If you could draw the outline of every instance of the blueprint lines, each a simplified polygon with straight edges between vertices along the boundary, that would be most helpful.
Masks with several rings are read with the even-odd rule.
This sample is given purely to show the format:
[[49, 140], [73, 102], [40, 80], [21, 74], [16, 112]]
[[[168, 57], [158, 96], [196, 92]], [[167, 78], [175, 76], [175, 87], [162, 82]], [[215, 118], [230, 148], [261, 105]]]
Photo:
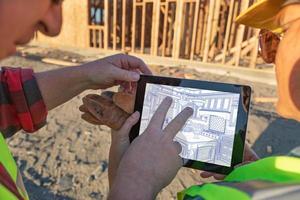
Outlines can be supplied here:
[[151, 84], [147, 83], [146, 88], [140, 128], [140, 134], [143, 133], [155, 111], [165, 97], [168, 96], [172, 97], [173, 103], [167, 114], [164, 125], [164, 127], [181, 111], [186, 107], [191, 107], [194, 111], [193, 115], [187, 122], [183, 128], [174, 139], [182, 145], [182, 151], [180, 156], [187, 159], [196, 160], [226, 166], [231, 166], [231, 161], [232, 153], [237, 115], [239, 99], [240, 95], [233, 93], [206, 90], [182, 87]]

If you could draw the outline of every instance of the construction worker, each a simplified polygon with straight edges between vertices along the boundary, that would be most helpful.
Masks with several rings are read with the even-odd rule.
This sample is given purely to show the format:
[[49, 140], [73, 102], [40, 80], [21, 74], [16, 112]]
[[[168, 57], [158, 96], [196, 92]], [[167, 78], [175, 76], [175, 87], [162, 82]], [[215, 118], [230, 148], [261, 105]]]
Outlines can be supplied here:
[[[48, 111], [66, 102], [87, 89], [103, 89], [120, 84], [125, 86], [132, 82], [136, 82], [139, 78], [137, 71], [148, 74], [152, 74], [143, 61], [135, 57], [119, 54], [79, 66], [67, 68], [62, 68], [46, 72], [34, 73], [32, 69], [12, 68], [2, 67], [0, 73], [0, 182], [0, 200], [13, 200], [20, 199], [25, 200], [29, 199], [24, 186], [18, 169], [5, 141], [5, 138], [10, 137], [18, 131], [22, 129], [31, 133], [36, 131], [45, 124]], [[16, 52], [16, 46], [28, 43], [31, 39], [37, 30], [48, 36], [54, 36], [58, 35], [61, 29], [62, 21], [62, 0], [0, 0], [0, 59], [3, 59]]]
[[[160, 190], [169, 184], [175, 176], [182, 164], [178, 154], [181, 151], [172, 147], [172, 141], [177, 127], [173, 125], [174, 131], [167, 131], [157, 130], [158, 134], [147, 132], [140, 136], [129, 146], [127, 136], [131, 126], [136, 123], [137, 119], [132, 119], [127, 122], [116, 134], [113, 138], [110, 157], [113, 162], [110, 170], [111, 184], [112, 186], [109, 197], [111, 199], [154, 199]], [[279, 100], [277, 104], [277, 111], [282, 116], [300, 121], [300, 4], [300, 0], [260, 0], [240, 15], [237, 19], [237, 23], [243, 24], [256, 28], [263, 29], [260, 36], [260, 44], [263, 58], [268, 62], [275, 62]], [[178, 193], [178, 199], [183, 200], [202, 200], [235, 199], [239, 200], [258, 199], [300, 199], [300, 158], [289, 156], [277, 156], [266, 158], [238, 167], [221, 182], [208, 184], [204, 184], [197, 186], [192, 186], [183, 191]], [[163, 117], [166, 113], [167, 109], [161, 110]], [[161, 124], [163, 119], [159, 118], [156, 123]], [[210, 173], [205, 173], [206, 176], [217, 175]], [[164, 135], [160, 135], [163, 131]]]

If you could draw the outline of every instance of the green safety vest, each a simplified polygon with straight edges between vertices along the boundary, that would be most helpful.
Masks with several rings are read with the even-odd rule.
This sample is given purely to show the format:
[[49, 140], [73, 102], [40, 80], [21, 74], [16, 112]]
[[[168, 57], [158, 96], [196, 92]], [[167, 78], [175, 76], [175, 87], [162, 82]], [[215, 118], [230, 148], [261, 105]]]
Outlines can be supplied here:
[[275, 195], [280, 195], [281, 199], [289, 199], [289, 194], [300, 198], [300, 158], [284, 156], [279, 156], [277, 157], [269, 157], [237, 168], [226, 177], [223, 182], [205, 184], [197, 186], [193, 186], [177, 194], [178, 200], [221, 200], [226, 199], [235, 200], [249, 200], [256, 197], [272, 197], [279, 197]]
[[[0, 135], [0, 162], [4, 167], [14, 182], [17, 186], [17, 188], [20, 194], [23, 198], [25, 200], [29, 200], [29, 198], [26, 192], [27, 191], [22, 190], [21, 187], [18, 186], [17, 181], [18, 175], [20, 179], [21, 178], [19, 173], [18, 168], [11, 153], [10, 152], [8, 147], [3, 136], [1, 132]], [[3, 200], [18, 200], [18, 198], [5, 187], [0, 183], [0, 199]]]

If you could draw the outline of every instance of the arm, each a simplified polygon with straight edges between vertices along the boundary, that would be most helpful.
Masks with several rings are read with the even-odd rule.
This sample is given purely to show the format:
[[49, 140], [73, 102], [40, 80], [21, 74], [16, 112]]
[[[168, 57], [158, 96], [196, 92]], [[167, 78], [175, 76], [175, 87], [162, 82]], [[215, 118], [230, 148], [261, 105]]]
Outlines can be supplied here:
[[135, 82], [139, 79], [139, 75], [136, 71], [151, 75], [151, 72], [142, 60], [128, 55], [119, 54], [112, 56], [79, 66], [63, 68], [39, 73], [35, 75], [44, 100], [48, 110], [50, 110], [64, 103], [87, 89], [105, 89], [120, 84], [125, 84], [129, 82]]
[[[152, 117], [144, 133], [137, 137], [130, 145], [127, 150], [123, 149], [123, 156], [119, 154], [122, 158], [118, 167], [116, 174], [111, 174], [110, 181], [112, 188], [109, 195], [109, 199], [154, 199], [160, 190], [168, 185], [176, 175], [182, 164], [182, 160], [179, 155], [181, 151], [181, 145], [173, 140], [177, 133], [179, 132], [193, 112], [192, 108], [186, 108], [182, 111], [163, 129], [162, 129], [165, 117], [172, 103], [172, 99], [169, 97], [163, 100]], [[126, 127], [129, 123], [125, 123], [123, 126], [124, 130], [130, 130], [130, 126]], [[123, 135], [122, 127], [118, 133]], [[115, 164], [118, 161], [114, 160]]]
[[47, 109], [50, 110], [66, 102], [82, 92], [87, 89], [90, 89], [90, 84], [87, 79], [84, 75], [84, 68], [76, 66], [77, 67], [71, 67], [53, 70], [44, 72], [36, 73], [35, 76], [40, 90], [46, 105]]
[[83, 91], [87, 89], [104, 89], [118, 84], [125, 85], [131, 82], [136, 82], [139, 78], [139, 72], [147, 74], [151, 74], [151, 72], [142, 60], [135, 57], [119, 54], [75, 67], [62, 68], [55, 70], [33, 74], [32, 69], [10, 68], [2, 68], [0, 79], [0, 131], [7, 137], [11, 136], [22, 128], [27, 132], [34, 132], [43, 126], [46, 122], [47, 110], [50, 110], [69, 100]]

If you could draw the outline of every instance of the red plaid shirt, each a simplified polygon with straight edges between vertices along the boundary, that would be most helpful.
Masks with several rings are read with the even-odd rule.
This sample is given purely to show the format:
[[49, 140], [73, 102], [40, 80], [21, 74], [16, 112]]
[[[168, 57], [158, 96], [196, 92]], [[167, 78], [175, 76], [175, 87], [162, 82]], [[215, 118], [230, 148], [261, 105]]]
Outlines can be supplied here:
[[32, 69], [11, 68], [3, 67], [0, 73], [0, 131], [6, 138], [11, 136], [21, 129], [25, 131], [30, 133], [34, 132], [45, 125], [46, 121], [47, 111], [45, 104], [43, 100]]

